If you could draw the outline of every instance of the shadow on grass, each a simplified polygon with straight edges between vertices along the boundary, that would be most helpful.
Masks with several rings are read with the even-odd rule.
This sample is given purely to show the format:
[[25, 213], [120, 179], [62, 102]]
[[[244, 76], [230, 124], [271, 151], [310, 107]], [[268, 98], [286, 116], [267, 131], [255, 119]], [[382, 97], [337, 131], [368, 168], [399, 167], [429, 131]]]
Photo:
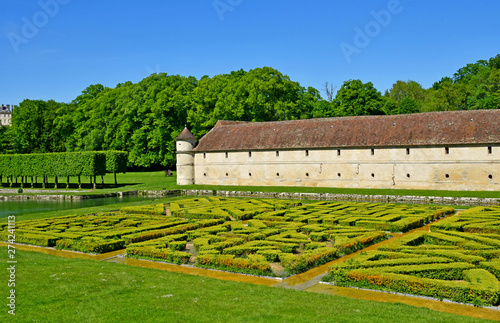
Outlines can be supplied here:
[[[115, 185], [114, 183], [107, 183], [97, 182], [96, 185], [96, 189], [102, 189], [131, 188], [142, 184], [144, 183], [119, 183]], [[29, 183], [24, 183], [21, 187], [21, 183], [14, 183], [10, 185], [6, 183], [2, 183], [2, 185], [0, 185], [0, 189], [18, 189], [22, 187], [24, 189], [44, 189], [42, 183], [34, 183], [33, 186]], [[70, 183], [68, 188], [66, 183], [58, 183], [57, 188], [58, 190], [62, 190], [66, 189], [71, 190], [78, 190], [79, 188], [78, 183]], [[81, 184], [81, 190], [92, 190], [94, 185], [88, 182]], [[45, 189], [49, 190], [52, 189], [56, 189], [55, 183], [46, 183]]]

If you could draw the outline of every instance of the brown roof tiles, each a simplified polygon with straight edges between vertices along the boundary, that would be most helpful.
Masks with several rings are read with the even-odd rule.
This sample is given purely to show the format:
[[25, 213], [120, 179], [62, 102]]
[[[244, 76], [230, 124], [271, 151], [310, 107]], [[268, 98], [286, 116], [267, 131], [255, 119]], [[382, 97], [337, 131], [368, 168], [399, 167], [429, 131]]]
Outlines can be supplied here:
[[196, 137], [186, 128], [183, 129], [183, 130], [176, 139], [177, 140], [181, 139], [182, 140], [196, 140]]
[[500, 109], [490, 110], [456, 111], [438, 112], [385, 116], [368, 116], [329, 118], [273, 122], [256, 122], [218, 121], [214, 128], [201, 138], [195, 151], [261, 150], [342, 147], [366, 147], [434, 145], [485, 144], [495, 144], [500, 143]]

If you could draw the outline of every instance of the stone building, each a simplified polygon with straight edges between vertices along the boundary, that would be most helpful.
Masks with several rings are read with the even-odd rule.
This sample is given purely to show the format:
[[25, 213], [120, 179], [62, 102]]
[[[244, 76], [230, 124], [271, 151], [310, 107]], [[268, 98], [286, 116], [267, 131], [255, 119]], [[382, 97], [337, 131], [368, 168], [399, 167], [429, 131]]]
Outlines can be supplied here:
[[9, 125], [11, 125], [11, 114], [12, 116], [11, 106], [2, 104], [0, 108], [0, 126]]
[[487, 110], [439, 112], [386, 116], [363, 116], [272, 122], [254, 122], [220, 121], [196, 144], [196, 139], [187, 128], [177, 138], [177, 168], [178, 184], [237, 185], [266, 186], [311, 186], [347, 188], [378, 188], [452, 190], [482, 190], [489, 191], [500, 190], [500, 110]]

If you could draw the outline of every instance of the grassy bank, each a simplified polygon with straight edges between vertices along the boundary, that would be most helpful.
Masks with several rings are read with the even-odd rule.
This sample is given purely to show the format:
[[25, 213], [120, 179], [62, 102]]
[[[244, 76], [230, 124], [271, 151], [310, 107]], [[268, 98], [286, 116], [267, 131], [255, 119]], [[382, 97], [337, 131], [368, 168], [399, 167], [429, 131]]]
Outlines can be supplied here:
[[[414, 196], [459, 197], [467, 197], [500, 198], [500, 192], [496, 191], [455, 191], [433, 190], [411, 190], [389, 189], [360, 189], [340, 188], [318, 187], [298, 187], [276, 186], [232, 186], [210, 185], [194, 185], [182, 186], [176, 185], [176, 176], [166, 176], [161, 172], [131, 172], [123, 174], [117, 174], [118, 186], [115, 187], [113, 174], [108, 174], [104, 177], [105, 187], [92, 191], [90, 189], [90, 185], [86, 183], [80, 193], [69, 192], [65, 194], [95, 194], [139, 190], [163, 190], [186, 189], [213, 190], [245, 191], [278, 192], [317, 193], [346, 194], [379, 195]], [[76, 190], [78, 186], [74, 183], [70, 185], [70, 190]], [[46, 193], [51, 193], [54, 188], [48, 188]], [[60, 184], [59, 189], [65, 187], [65, 184]], [[21, 185], [19, 183], [13, 187], [16, 188]], [[40, 188], [40, 183], [36, 188]]]
[[[160, 322], [345, 322], [479, 322], [480, 320], [399, 304], [364, 301], [335, 296], [239, 283], [137, 267], [99, 261], [61, 258], [38, 253], [18, 250], [16, 254], [17, 265], [15, 282], [16, 316], [17, 321], [66, 322], [128, 322], [135, 321]], [[0, 322], [14, 321], [5, 305], [0, 314]], [[7, 258], [7, 248], [0, 247], [0, 258], [5, 265]], [[3, 297], [8, 297], [9, 289], [5, 282], [0, 289]], [[2, 270], [0, 276], [1, 281], [7, 282], [8, 270]]]

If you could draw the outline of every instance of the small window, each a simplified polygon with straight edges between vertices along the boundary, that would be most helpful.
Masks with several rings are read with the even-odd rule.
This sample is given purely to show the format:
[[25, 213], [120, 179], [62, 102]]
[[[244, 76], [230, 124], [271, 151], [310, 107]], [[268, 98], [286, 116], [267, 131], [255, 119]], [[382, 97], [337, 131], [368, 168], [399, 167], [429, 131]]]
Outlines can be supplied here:
[[445, 147], [445, 154], [449, 154], [449, 147]]
[[227, 176], [228, 176], [228, 173], [224, 174]]
[[252, 152], [248, 152], [249, 158], [253, 157], [252, 156]]
[[375, 176], [375, 174], [373, 173], [371, 173], [371, 177], [374, 178]]
[[405, 175], [408, 177], [406, 178], [410, 178], [410, 174]]
[[249, 173], [249, 177], [253, 176], [252, 175], [252, 173]]
[[309, 177], [309, 173], [306, 173], [306, 177]]
[[225, 158], [228, 158], [228, 152], [225, 152]]
[[276, 151], [276, 157], [279, 157], [279, 151]]
[[309, 150], [306, 150], [305, 152], [305, 156], [308, 157], [309, 155]]
[[341, 173], [336, 174], [339, 176], [337, 177], [341, 177]]
[[410, 155], [410, 148], [406, 148], [406, 155]]
[[205, 178], [207, 175], [206, 173], [203, 174]]
[[341, 150], [339, 149], [337, 149], [337, 156], [341, 156]]
[[492, 146], [488, 146], [487, 150], [488, 148], [488, 154], [492, 154]]
[[371, 149], [371, 155], [374, 155], [375, 154], [375, 150], [373, 149]]
[[489, 174], [488, 176], [489, 180], [492, 180], [493, 177], [492, 174]]
[[451, 176], [449, 174], [445, 174], [445, 178], [449, 179], [448, 178]]
[[279, 177], [279, 173], [275, 173], [277, 174], [275, 175]]
[[203, 158], [206, 159], [206, 153], [203, 153]]

